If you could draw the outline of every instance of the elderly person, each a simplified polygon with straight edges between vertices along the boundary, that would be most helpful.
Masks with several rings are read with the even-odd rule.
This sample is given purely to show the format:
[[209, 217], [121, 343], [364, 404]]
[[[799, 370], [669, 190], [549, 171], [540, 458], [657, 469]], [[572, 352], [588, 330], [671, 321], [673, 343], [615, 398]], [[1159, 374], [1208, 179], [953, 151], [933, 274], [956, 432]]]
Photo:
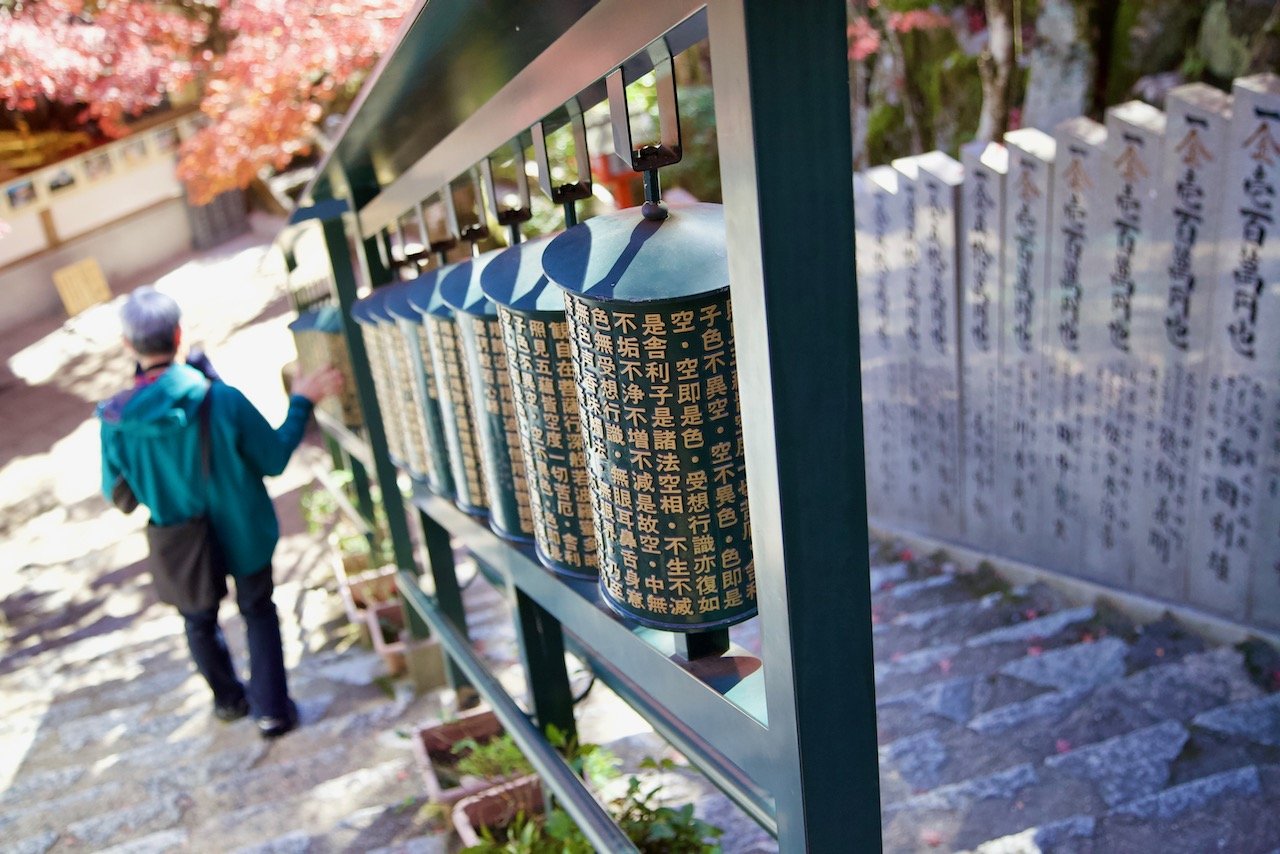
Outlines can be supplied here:
[[[176, 360], [183, 341], [177, 302], [148, 286], [132, 292], [121, 312], [125, 345], [138, 361], [134, 386], [100, 405], [104, 493], [111, 497], [123, 482], [150, 511], [152, 525], [169, 527], [203, 515], [227, 572], [234, 578], [237, 603], [246, 625], [251, 675], [246, 689], [237, 676], [218, 621], [217, 606], [182, 614], [192, 660], [212, 691], [214, 716], [226, 722], [253, 713], [263, 738], [274, 738], [297, 727], [297, 710], [288, 693], [277, 610], [273, 602], [272, 556], [278, 539], [278, 521], [262, 478], [280, 474], [300, 441], [313, 405], [340, 388], [341, 375], [330, 367], [296, 380], [284, 423], [274, 430], [240, 391], [219, 381], [203, 359], [189, 364]], [[201, 432], [208, 437], [208, 476], [204, 475]], [[209, 406], [200, 411], [206, 394]]]

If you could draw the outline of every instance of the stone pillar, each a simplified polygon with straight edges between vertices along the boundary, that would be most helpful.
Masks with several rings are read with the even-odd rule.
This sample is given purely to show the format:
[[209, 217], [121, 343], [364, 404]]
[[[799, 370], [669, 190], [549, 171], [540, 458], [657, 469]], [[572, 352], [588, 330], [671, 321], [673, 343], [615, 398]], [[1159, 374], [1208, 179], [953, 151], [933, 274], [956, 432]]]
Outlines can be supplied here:
[[976, 548], [993, 549], [1002, 529], [1001, 500], [996, 491], [999, 356], [1006, 178], [1009, 160], [1008, 150], [1000, 144], [976, 142], [963, 147], [962, 160], [965, 176], [961, 212], [963, 248], [960, 255], [961, 301], [960, 339], [963, 354], [961, 377], [963, 407], [962, 488], [965, 540]]
[[1144, 441], [1132, 512], [1133, 586], [1143, 594], [1183, 600], [1187, 594], [1187, 557], [1196, 504], [1196, 415], [1203, 395], [1223, 196], [1226, 140], [1230, 119], [1230, 98], [1219, 90], [1201, 83], [1174, 89], [1167, 100], [1165, 146], [1158, 196], [1149, 227], [1155, 254], [1150, 264], [1153, 275], [1139, 282], [1139, 311], [1133, 328], [1135, 352], [1154, 366], [1158, 385], [1140, 401]]
[[1280, 627], [1280, 241], [1277, 194], [1280, 183], [1280, 77], [1266, 73], [1235, 81], [1233, 117], [1226, 145], [1218, 271], [1214, 281], [1207, 390], [1201, 407], [1197, 513], [1190, 555], [1190, 601], [1213, 612], [1273, 628]]
[[1004, 135], [1010, 154], [1005, 213], [1004, 274], [1001, 290], [1000, 355], [1000, 378], [997, 437], [996, 506], [1000, 519], [1002, 551], [1019, 560], [1037, 562], [1043, 552], [1040, 533], [1042, 482], [1045, 468], [1044, 449], [1040, 440], [1043, 315], [1042, 304], [1046, 297], [1053, 210], [1052, 199], [1056, 147], [1052, 136], [1028, 127]]
[[1089, 214], [1103, 205], [1108, 186], [1104, 126], [1081, 116], [1061, 123], [1055, 130], [1058, 161], [1054, 184], [1054, 221], [1042, 348], [1044, 367], [1041, 435], [1045, 456], [1042, 508], [1044, 517], [1041, 529], [1045, 546], [1042, 553], [1048, 567], [1067, 572], [1080, 572], [1079, 546], [1084, 536], [1084, 508], [1081, 495], [1090, 407], [1082, 346], [1082, 309], [1087, 293], [1104, 290], [1104, 280], [1086, 275], [1089, 253], [1100, 249], [1099, 220]]
[[1132, 583], [1133, 506], [1140, 470], [1142, 398], [1154, 388], [1151, 366], [1135, 352], [1134, 319], [1152, 306], [1144, 306], [1142, 293], [1150, 293], [1155, 274], [1151, 233], [1164, 144], [1165, 115], [1145, 103], [1134, 101], [1107, 110], [1107, 167], [1101, 174], [1101, 203], [1090, 212], [1095, 225], [1097, 252], [1090, 251], [1086, 268], [1088, 281], [1102, 284], [1086, 294], [1082, 306], [1082, 348], [1092, 414], [1090, 429], [1089, 470], [1084, 480], [1085, 531], [1084, 570], [1092, 578], [1124, 588]]

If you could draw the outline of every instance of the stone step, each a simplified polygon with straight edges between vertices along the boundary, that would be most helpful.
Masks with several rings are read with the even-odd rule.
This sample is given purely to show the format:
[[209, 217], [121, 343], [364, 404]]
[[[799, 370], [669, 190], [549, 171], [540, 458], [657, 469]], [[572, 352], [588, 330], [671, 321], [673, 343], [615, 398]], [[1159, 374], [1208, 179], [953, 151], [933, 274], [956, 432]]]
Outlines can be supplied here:
[[300, 793], [251, 805], [238, 810], [211, 815], [192, 830], [194, 838], [217, 839], [222, 850], [233, 850], [242, 846], [259, 845], [261, 841], [279, 838], [281, 829], [304, 827], [309, 835], [325, 835], [345, 816], [370, 805], [412, 803], [421, 796], [421, 782], [406, 751], [405, 758], [367, 766], [327, 780]]
[[321, 833], [294, 830], [265, 841], [244, 846], [235, 850], [234, 854], [334, 854], [341, 852], [361, 851], [370, 854], [446, 854], [450, 847], [451, 829], [445, 828], [423, 834], [427, 822], [417, 814], [425, 801], [415, 800], [392, 805], [375, 805], [355, 811]]
[[[1117, 675], [1114, 660], [1123, 655], [1123, 644], [1117, 641], [1097, 647], [1086, 643], [1071, 644], [1078, 635], [1077, 624], [1092, 618], [1091, 609], [1073, 609], [994, 629], [954, 643], [946, 643], [898, 655], [876, 667], [880, 736], [882, 741], [896, 739], [928, 727], [932, 718], [941, 717], [959, 725], [998, 708], [1034, 700], [1049, 683], [1070, 683], [1065, 673], [1072, 662], [1105, 659], [1098, 676]], [[1024, 680], [1002, 672], [1007, 668], [1030, 677]]]
[[[1262, 692], [1249, 679], [1237, 650], [1222, 648], [1139, 670], [1121, 678], [1093, 684], [1101, 671], [1116, 673], [1115, 654], [1100, 646], [1104, 639], [1087, 646], [1096, 654], [1089, 662], [1083, 663], [1075, 682], [1070, 669], [1055, 666], [1034, 672], [1029, 661], [1019, 659], [1005, 667], [1055, 688], [1018, 702], [983, 710], [967, 722], [970, 729], [1043, 756], [1132, 732], [1172, 718], [1189, 726], [1197, 715], [1222, 727], [1251, 727], [1253, 715], [1274, 714], [1274, 708], [1264, 703], [1254, 708]], [[1234, 703], [1239, 707], [1215, 719], [1213, 711]]]

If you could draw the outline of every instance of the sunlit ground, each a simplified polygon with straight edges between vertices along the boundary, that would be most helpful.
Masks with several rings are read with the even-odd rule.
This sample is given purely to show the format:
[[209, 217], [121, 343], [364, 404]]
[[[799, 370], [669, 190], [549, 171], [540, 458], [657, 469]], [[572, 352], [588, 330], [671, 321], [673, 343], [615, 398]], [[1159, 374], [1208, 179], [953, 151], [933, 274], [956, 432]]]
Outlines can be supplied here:
[[[0, 719], [10, 718], [10, 726], [0, 733], [0, 791], [8, 784], [24, 755], [22, 720], [33, 730], [40, 723], [40, 702], [67, 688], [66, 676], [53, 677], [55, 666], [149, 637], [180, 634], [180, 620], [156, 607], [137, 578], [145, 551], [143, 511], [124, 517], [101, 498], [98, 426], [93, 413], [94, 404], [128, 385], [133, 366], [121, 347], [118, 313], [125, 292], [148, 282], [174, 297], [183, 308], [186, 341], [205, 350], [225, 380], [241, 389], [273, 424], [281, 420], [287, 405], [280, 378], [281, 367], [293, 357], [282, 266], [267, 241], [279, 224], [262, 221], [257, 231], [208, 252], [183, 256], [154, 277], [112, 286], [118, 297], [65, 322], [53, 317], [40, 328], [19, 330], [0, 338], [0, 513], [0, 632], [3, 636], [5, 690], [0, 691]], [[285, 537], [277, 554], [278, 578], [288, 578], [288, 567], [314, 561], [315, 542], [301, 531], [294, 500], [280, 506]], [[305, 461], [317, 455], [314, 447], [299, 455], [285, 475], [268, 483], [274, 497], [294, 492], [311, 478]], [[121, 659], [115, 679], [127, 677], [130, 664]], [[58, 655], [35, 655], [64, 646]], [[157, 619], [137, 619], [149, 609]]]

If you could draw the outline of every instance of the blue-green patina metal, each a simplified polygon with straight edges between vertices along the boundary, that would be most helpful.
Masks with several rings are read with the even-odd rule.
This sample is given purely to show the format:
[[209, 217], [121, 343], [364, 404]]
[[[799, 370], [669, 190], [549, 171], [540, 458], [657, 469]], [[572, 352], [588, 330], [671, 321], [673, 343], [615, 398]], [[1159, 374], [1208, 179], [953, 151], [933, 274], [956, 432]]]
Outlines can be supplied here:
[[[436, 599], [427, 600], [407, 588], [410, 611], [433, 624], [465, 631], [449, 535], [515, 592], [517, 629], [537, 723], [572, 728], [571, 698], [562, 675], [564, 645], [573, 644], [603, 679], [777, 838], [783, 852], [878, 850], [880, 828], [863, 467], [853, 249], [845, 3], [832, 0], [783, 5], [773, 0], [577, 0], [473, 4], [460, 0], [422, 0], [352, 110], [340, 140], [305, 196], [309, 204], [340, 196], [351, 210], [322, 215], [344, 310], [355, 294], [351, 265], [374, 288], [388, 279], [379, 249], [386, 227], [489, 154], [575, 98], [584, 110], [602, 100], [606, 78], [623, 66], [622, 81], [637, 79], [654, 61], [650, 45], [664, 36], [673, 55], [689, 43], [688, 34], [709, 35], [725, 211], [724, 246], [743, 405], [741, 442], [754, 508], [750, 533], [762, 617], [768, 624], [759, 661], [733, 647], [701, 646], [711, 661], [683, 661], [672, 633], [644, 628], [611, 612], [594, 583], [558, 578], [421, 484], [411, 495], [426, 535]], [[557, 773], [550, 778], [557, 797], [600, 851], [626, 850], [585, 788]], [[363, 408], [375, 416], [368, 432], [368, 455], [383, 485], [394, 481], [359, 334], [348, 328]], [[512, 728], [521, 724], [498, 684], [482, 677], [477, 684]], [[383, 489], [395, 541], [407, 543], [399, 491]], [[463, 643], [450, 642], [450, 654], [480, 677], [479, 663]], [[531, 741], [540, 771], [551, 773], [550, 757]], [[396, 552], [403, 568], [415, 567], [408, 545]]]
[[498, 306], [529, 484], [537, 556], [549, 569], [567, 576], [594, 579], [598, 573], [599, 561], [576, 389], [562, 291], [551, 285], [542, 270], [541, 257], [549, 238], [541, 238], [499, 251], [481, 273], [481, 286], [487, 296]]
[[489, 501], [490, 523], [497, 534], [516, 542], [532, 544], [534, 527], [529, 489], [519, 443], [517, 417], [497, 308], [480, 288], [480, 278], [485, 268], [497, 253], [491, 252], [451, 266], [441, 273], [438, 287], [441, 299], [453, 310], [458, 329], [464, 370], [472, 402], [472, 413], [481, 456], [480, 462]]
[[420, 314], [426, 334], [442, 419], [442, 426], [452, 477], [454, 499], [460, 508], [475, 515], [488, 516], [488, 501], [472, 413], [472, 405], [465, 375], [458, 325], [453, 311], [442, 299], [439, 286], [447, 267], [432, 270], [410, 282], [407, 291], [409, 305]]

